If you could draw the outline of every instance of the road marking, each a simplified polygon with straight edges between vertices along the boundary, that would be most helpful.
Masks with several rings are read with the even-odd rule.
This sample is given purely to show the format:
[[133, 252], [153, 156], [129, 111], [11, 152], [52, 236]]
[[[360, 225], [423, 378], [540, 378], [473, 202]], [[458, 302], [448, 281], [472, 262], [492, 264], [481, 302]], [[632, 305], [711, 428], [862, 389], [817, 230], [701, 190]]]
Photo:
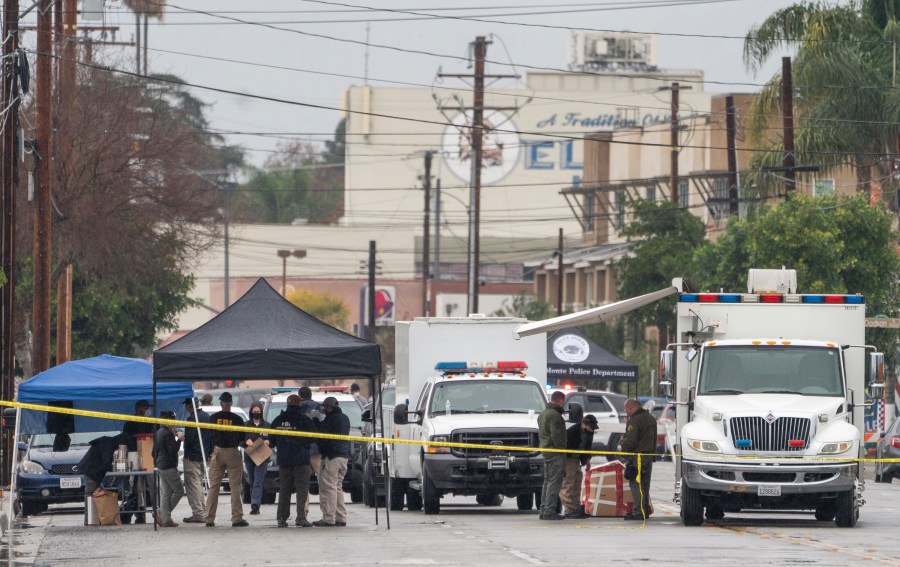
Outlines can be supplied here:
[[543, 565], [549, 563], [547, 562], [532, 556], [524, 552], [515, 549], [509, 548], [504, 548], [505, 551], [511, 554], [520, 559], [522, 559], [532, 564], [539, 565]]

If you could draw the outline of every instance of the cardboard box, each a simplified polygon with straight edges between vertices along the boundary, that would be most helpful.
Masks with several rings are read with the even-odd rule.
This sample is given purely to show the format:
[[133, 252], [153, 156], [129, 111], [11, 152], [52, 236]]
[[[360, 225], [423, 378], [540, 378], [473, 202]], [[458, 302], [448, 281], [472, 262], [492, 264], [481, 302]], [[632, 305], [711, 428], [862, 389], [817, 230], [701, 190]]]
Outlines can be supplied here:
[[593, 516], [602, 517], [621, 517], [631, 512], [633, 505], [630, 488], [624, 478], [624, 465], [616, 460], [603, 465], [592, 467], [585, 478], [585, 497], [583, 501], [585, 512]]
[[139, 434], [135, 436], [137, 444], [137, 450], [139, 461], [140, 470], [154, 470], [154, 464], [153, 449], [154, 441], [153, 434]]

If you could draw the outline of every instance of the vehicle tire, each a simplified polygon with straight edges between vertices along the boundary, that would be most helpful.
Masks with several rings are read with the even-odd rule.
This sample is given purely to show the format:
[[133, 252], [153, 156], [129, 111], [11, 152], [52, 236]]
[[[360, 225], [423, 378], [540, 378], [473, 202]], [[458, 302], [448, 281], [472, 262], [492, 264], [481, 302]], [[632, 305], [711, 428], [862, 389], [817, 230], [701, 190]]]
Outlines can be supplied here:
[[363, 481], [362, 490], [364, 503], [367, 507], [372, 508], [376, 506], [376, 497], [377, 491], [371, 476], [371, 471], [366, 471]]
[[876, 473], [875, 478], [876, 483], [884, 483], [891, 484], [893, 480], [893, 474]]
[[683, 483], [681, 497], [681, 518], [685, 526], [697, 526], [702, 525], [704, 520], [703, 515], [704, 509], [702, 497], [698, 489], [692, 489]]
[[407, 489], [406, 495], [407, 507], [410, 511], [418, 511], [422, 510], [423, 502], [421, 492], [417, 491], [418, 490]]
[[357, 480], [359, 475], [354, 475], [354, 478], [350, 488], [350, 495], [351, 503], [358, 503], [362, 502], [363, 498], [363, 484], [361, 480]]
[[705, 514], [707, 520], [722, 520], [725, 516], [725, 511], [723, 507], [719, 505], [707, 505]]
[[[607, 449], [605, 450], [614, 452], [618, 451], [618, 446], [620, 442], [622, 437], [622, 433], [612, 433], [607, 444]], [[610, 462], [617, 460], [619, 457], [619, 455], [606, 454], [605, 456], [607, 461]]]
[[276, 504], [277, 492], [268, 492], [264, 491], [262, 497], [262, 504]]
[[38, 502], [23, 501], [21, 504], [21, 511], [22, 515], [26, 517], [38, 515], [46, 510], [46, 506]]
[[834, 499], [828, 499], [820, 502], [815, 511], [815, 518], [819, 521], [832, 521], [835, 519], [836, 507], [836, 503]]
[[430, 515], [435, 514], [439, 514], [440, 510], [440, 498], [441, 496], [427, 472], [427, 470], [423, 465], [422, 470], [422, 496], [424, 513]]
[[502, 505], [504, 499], [503, 495], [497, 494], [487, 494], [483, 495], [476, 495], [476, 502], [481, 505], [488, 506], [498, 506]]
[[516, 499], [517, 503], [517, 509], [521, 511], [529, 511], [532, 509], [534, 502], [534, 493], [519, 494]]
[[847, 491], [839, 493], [835, 503], [835, 524], [839, 527], [843, 527], [847, 528], [856, 526], [859, 512], [855, 495], [855, 488]]
[[390, 510], [395, 511], [403, 510], [404, 506], [404, 499], [406, 492], [407, 485], [404, 481], [397, 479], [391, 479], [390, 486]]

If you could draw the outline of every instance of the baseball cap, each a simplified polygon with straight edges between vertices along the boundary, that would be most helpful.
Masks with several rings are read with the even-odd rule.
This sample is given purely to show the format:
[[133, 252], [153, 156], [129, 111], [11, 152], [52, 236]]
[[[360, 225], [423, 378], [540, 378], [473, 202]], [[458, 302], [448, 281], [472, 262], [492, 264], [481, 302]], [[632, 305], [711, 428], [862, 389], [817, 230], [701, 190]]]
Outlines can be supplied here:
[[232, 395], [228, 392], [223, 392], [219, 397], [219, 401], [222, 402], [231, 403], [233, 400]]
[[589, 426], [593, 429], [596, 429], [598, 426], [598, 422], [597, 418], [593, 415], [588, 415], [583, 418], [583, 423]]
[[141, 399], [143, 400], [138, 400], [135, 404], [135, 409], [142, 408], [149, 408], [150, 406], [149, 402], [146, 400]]
[[353, 382], [350, 387], [351, 392], [360, 390], [360, 384]]
[[[191, 406], [196, 402], [196, 398], [194, 398], [188, 397], [184, 399], [183, 404], [186, 405], [191, 405]], [[198, 402], [197, 405], [201, 405]]]
[[322, 402], [323, 406], [330, 407], [334, 407], [338, 406], [338, 401], [335, 397], [331, 396], [325, 398]]
[[160, 418], [167, 419], [174, 419], [176, 418], [176, 414], [174, 412], [165, 410], [160, 412]]

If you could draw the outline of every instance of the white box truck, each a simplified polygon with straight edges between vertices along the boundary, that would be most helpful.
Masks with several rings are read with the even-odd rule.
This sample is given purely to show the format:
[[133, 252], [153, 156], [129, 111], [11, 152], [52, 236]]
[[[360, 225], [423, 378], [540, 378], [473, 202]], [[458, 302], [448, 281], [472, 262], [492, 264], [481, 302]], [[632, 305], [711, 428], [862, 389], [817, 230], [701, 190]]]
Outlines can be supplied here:
[[[390, 461], [390, 501], [393, 509], [400, 509], [405, 494], [408, 507], [413, 510], [423, 508], [427, 514], [439, 514], [442, 495], [448, 494], [474, 496], [481, 505], [497, 505], [505, 497], [516, 497], [519, 509], [531, 509], [541, 490], [543, 479], [543, 459], [537, 451], [508, 451], [505, 446], [538, 447], [537, 417], [546, 405], [546, 333], [540, 333], [519, 339], [514, 332], [528, 321], [524, 319], [472, 316], [455, 318], [420, 318], [396, 324], [396, 399], [400, 402], [393, 412], [392, 437], [423, 442], [425, 446], [400, 444], [392, 446]], [[496, 449], [444, 447], [426, 444], [429, 442], [457, 442], [490, 445]]]
[[[747, 293], [678, 293], [677, 326], [679, 341], [660, 354], [661, 389], [667, 397], [677, 393], [676, 497], [684, 525], [700, 525], [706, 519], [721, 519], [725, 513], [749, 509], [811, 511], [819, 521], [834, 521], [839, 527], [854, 527], [863, 501], [863, 441], [867, 351], [875, 349], [864, 344], [865, 302], [863, 295], [796, 294], [794, 270], [751, 270]], [[884, 356], [869, 351], [869, 387], [872, 397], [881, 396]]]

